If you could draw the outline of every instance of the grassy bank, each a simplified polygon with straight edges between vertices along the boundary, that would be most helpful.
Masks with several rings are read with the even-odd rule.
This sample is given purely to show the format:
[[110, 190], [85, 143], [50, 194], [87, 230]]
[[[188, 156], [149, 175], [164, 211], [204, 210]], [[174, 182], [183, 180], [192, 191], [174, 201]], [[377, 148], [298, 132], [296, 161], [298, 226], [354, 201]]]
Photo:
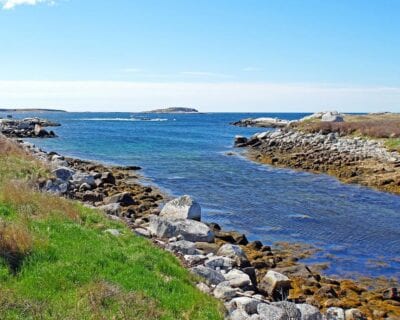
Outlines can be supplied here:
[[[77, 203], [34, 191], [29, 183], [32, 179], [48, 175], [46, 168], [8, 141], [0, 138], [0, 311], [1, 319], [222, 319], [220, 304], [210, 297], [199, 292], [194, 286], [194, 279], [179, 263], [175, 257], [155, 247], [147, 240], [136, 236], [121, 223], [110, 220], [98, 212], [84, 207]], [[109, 229], [118, 229], [121, 235], [114, 236], [105, 231]]]

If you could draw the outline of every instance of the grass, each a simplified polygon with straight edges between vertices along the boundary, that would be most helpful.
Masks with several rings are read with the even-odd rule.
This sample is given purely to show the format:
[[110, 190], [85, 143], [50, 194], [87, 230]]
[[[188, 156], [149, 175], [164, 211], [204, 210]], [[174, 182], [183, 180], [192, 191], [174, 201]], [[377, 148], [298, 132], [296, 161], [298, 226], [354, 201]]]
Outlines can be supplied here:
[[400, 152], [400, 138], [390, 138], [385, 141], [385, 145], [387, 149], [391, 151], [395, 151]]
[[[7, 319], [219, 319], [223, 318], [220, 303], [195, 289], [193, 276], [182, 267], [174, 256], [154, 246], [146, 239], [137, 237], [122, 223], [110, 220], [98, 212], [83, 206], [78, 203], [50, 195], [39, 193], [29, 187], [27, 183], [31, 178], [48, 174], [45, 169], [33, 159], [12, 149], [2, 152], [0, 143], [0, 163], [8, 163], [6, 167], [0, 166], [0, 319]], [[117, 237], [105, 232], [108, 229], [118, 229], [122, 235]], [[20, 161], [7, 162], [11, 157]]]

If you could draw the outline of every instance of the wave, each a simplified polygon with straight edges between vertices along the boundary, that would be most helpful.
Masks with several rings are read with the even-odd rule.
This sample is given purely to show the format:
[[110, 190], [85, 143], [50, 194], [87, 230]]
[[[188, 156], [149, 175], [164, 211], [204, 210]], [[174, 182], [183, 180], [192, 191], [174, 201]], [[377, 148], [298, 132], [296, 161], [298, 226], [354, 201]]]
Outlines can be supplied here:
[[129, 121], [133, 122], [142, 121], [155, 122], [159, 122], [168, 121], [168, 119], [164, 118], [148, 118], [150, 119], [144, 118], [146, 119], [140, 118], [82, 118], [80, 119], [74, 119], [72, 120], [79, 121]]

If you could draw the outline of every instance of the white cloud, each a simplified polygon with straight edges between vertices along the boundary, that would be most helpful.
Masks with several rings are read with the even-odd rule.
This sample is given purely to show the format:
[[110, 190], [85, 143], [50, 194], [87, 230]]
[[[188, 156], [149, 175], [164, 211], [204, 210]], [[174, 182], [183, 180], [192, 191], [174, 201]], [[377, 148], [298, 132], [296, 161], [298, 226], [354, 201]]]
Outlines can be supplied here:
[[310, 84], [291, 84], [224, 82], [211, 83], [201, 82], [197, 83], [183, 82], [164, 83], [144, 82], [90, 81], [0, 81], [0, 107], [43, 107], [64, 108], [70, 111], [126, 111], [131, 112], [144, 110], [149, 107], [168, 106], [193, 106], [205, 112], [310, 112], [328, 109], [335, 109], [345, 112], [363, 112], [386, 111], [400, 112], [400, 87], [360, 86]]
[[55, 3], [54, 2], [53, 0], [0, 0], [0, 3], [4, 4], [2, 8], [5, 10], [9, 10], [12, 9], [17, 6], [22, 5], [36, 5], [42, 3], [46, 3], [51, 5]]

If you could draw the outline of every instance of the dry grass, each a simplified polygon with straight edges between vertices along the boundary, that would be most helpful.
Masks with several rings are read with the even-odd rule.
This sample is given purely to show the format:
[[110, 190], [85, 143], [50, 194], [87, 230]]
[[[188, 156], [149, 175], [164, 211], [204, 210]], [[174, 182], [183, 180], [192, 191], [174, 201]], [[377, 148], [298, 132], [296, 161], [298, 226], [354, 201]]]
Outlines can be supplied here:
[[60, 198], [60, 197], [38, 192], [32, 189], [31, 187], [20, 181], [13, 180], [3, 184], [0, 188], [0, 202], [3, 203], [8, 204], [13, 207], [20, 217], [31, 218], [46, 218], [50, 216], [61, 216], [76, 221], [80, 221], [80, 211], [76, 203]]
[[0, 255], [6, 262], [9, 266], [12, 271], [15, 272], [18, 270], [22, 262], [26, 256], [30, 254], [33, 246], [33, 242], [32, 237], [28, 230], [24, 225], [20, 224], [12, 223], [4, 221], [0, 221]]
[[310, 122], [303, 125], [302, 129], [308, 132], [314, 133], [322, 131], [324, 133], [338, 133], [342, 136], [347, 135], [356, 135], [363, 136], [371, 138], [400, 138], [400, 120], [357, 120], [359, 121], [345, 122], [339, 122], [335, 123], [327, 122]]

